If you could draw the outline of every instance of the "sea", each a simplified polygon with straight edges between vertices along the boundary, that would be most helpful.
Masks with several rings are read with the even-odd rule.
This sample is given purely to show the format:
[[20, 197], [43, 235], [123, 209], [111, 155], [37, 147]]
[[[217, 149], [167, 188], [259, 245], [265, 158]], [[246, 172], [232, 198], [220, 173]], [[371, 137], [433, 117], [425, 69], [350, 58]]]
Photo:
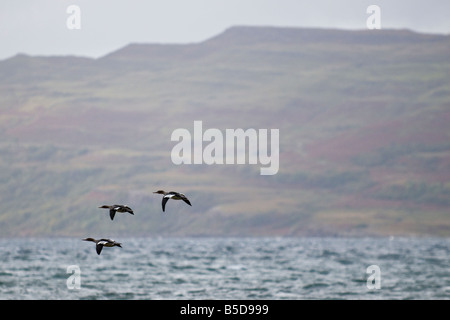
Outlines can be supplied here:
[[0, 238], [0, 299], [5, 300], [200, 300], [324, 300], [332, 299], [353, 300], [404, 300], [442, 300], [450, 298], [450, 266], [449, 262], [450, 238], [411, 238], [403, 237], [369, 238], [271, 237], [243, 238], [237, 237], [139, 238], [115, 238], [123, 247], [104, 248], [100, 255], [96, 253], [95, 244], [76, 238]]

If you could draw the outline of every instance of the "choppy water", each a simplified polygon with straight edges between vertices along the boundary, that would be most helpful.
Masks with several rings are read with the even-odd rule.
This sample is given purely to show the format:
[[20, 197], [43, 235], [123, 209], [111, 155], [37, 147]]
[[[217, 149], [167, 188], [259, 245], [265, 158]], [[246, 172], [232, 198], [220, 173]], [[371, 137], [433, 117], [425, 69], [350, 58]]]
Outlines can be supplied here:
[[[450, 268], [449, 261], [450, 239], [380, 238], [351, 239], [331, 238], [124, 238], [115, 240], [122, 242], [123, 248], [104, 248], [100, 257], [95, 253], [95, 244], [77, 239], [0, 239], [0, 299], [225, 299], [444, 299], [450, 299]], [[75, 273], [67, 273], [67, 268], [72, 265], [78, 266], [80, 271], [80, 289], [69, 289], [67, 282], [69, 277], [75, 278]], [[368, 283], [374, 285], [380, 280], [381, 289], [369, 289], [367, 280], [372, 274], [366, 272], [370, 265], [378, 265], [380, 277]], [[68, 281], [70, 286], [76, 282]]]

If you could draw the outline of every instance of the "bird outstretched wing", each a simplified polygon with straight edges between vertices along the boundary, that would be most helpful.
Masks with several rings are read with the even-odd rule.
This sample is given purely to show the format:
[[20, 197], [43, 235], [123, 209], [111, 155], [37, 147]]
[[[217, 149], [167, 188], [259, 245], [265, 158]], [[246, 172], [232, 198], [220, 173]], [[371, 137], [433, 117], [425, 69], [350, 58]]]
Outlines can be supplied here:
[[163, 212], [165, 212], [165, 208], [167, 201], [172, 197], [170, 196], [164, 196], [162, 199], [162, 208]]
[[100, 255], [101, 252], [103, 248], [104, 243], [100, 241], [96, 244], [96, 250], [98, 255]]
[[116, 213], [116, 210], [113, 208], [111, 208], [109, 214], [110, 212], [110, 216], [111, 220], [113, 220]]

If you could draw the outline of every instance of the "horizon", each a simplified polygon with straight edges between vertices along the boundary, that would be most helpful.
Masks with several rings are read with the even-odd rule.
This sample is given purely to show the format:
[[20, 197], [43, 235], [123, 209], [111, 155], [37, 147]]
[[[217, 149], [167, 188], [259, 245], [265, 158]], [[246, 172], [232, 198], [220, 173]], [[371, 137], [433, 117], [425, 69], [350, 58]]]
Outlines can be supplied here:
[[[324, 27], [306, 27], [284, 26], [254, 25], [233, 25], [218, 33], [211, 35], [206, 38], [199, 41], [187, 42], [130, 42], [95, 57], [86, 55], [76, 54], [32, 54], [25, 52], [18, 52], [11, 56], [0, 58], [0, 62], [5, 61], [20, 56], [49, 58], [54, 57], [69, 57], [90, 59], [95, 60], [101, 59], [111, 54], [119, 51], [129, 46], [134, 45], [179, 45], [200, 44], [206, 42], [222, 35], [234, 28], [263, 28], [286, 29], [301, 29], [329, 31], [346, 31], [351, 32], [374, 31], [372, 30], [362, 28], [358, 29], [332, 28]], [[416, 31], [416, 30], [405, 28], [385, 28], [380, 30], [376, 30], [376, 32], [396, 31], [405, 31], [420, 35], [441, 36], [446, 37], [450, 36], [450, 33], [437, 33]]]
[[[132, 43], [184, 44], [202, 42], [234, 26], [262, 26], [296, 28], [314, 28], [352, 30], [367, 29], [366, 22], [371, 15], [367, 11], [371, 3], [362, 3], [358, 0], [347, 0], [338, 2], [329, 0], [322, 0], [315, 2], [284, 0], [279, 1], [269, 0], [249, 0], [244, 3], [232, 0], [225, 3], [215, 0], [194, 0], [188, 3], [178, 1], [167, 3], [144, 3], [133, 0], [126, 3], [100, 0], [93, 3], [83, 0], [77, 1], [79, 25], [71, 27], [74, 2], [66, 0], [56, 3], [50, 0], [25, 1], [0, 4], [0, 40], [2, 44], [0, 51], [0, 61], [21, 53], [33, 56], [58, 56], [65, 55], [97, 58]], [[405, 29], [415, 32], [448, 35], [450, 31], [450, 22], [445, 14], [450, 8], [450, 3], [441, 0], [425, 1], [416, 0], [412, 1], [400, 0], [393, 3], [386, 0], [378, 0], [373, 3], [380, 7], [381, 29]]]

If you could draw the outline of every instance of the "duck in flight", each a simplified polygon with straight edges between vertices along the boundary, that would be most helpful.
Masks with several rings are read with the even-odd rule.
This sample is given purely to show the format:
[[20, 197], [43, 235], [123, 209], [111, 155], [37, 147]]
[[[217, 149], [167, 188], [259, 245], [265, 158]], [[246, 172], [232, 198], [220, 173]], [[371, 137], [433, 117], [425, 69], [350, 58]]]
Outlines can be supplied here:
[[134, 215], [134, 213], [132, 209], [126, 205], [110, 205], [112, 206], [106, 205], [104, 205], [99, 207], [100, 208], [109, 209], [109, 211], [111, 220], [113, 220], [116, 213], [117, 212], [127, 212], [133, 215]]
[[119, 243], [113, 240], [109, 239], [101, 239], [97, 240], [93, 238], [86, 238], [81, 240], [90, 241], [96, 243], [96, 251], [99, 256], [104, 246], [107, 247], [112, 247], [117, 246], [121, 248], [122, 248], [121, 243]]
[[158, 190], [158, 191], [152, 193], [159, 194], [163, 194], [162, 203], [162, 209], [164, 213], [166, 204], [169, 199], [178, 200], [182, 200], [189, 205], [192, 206], [190, 202], [184, 194], [172, 191], [170, 192], [166, 192], [162, 190]]

